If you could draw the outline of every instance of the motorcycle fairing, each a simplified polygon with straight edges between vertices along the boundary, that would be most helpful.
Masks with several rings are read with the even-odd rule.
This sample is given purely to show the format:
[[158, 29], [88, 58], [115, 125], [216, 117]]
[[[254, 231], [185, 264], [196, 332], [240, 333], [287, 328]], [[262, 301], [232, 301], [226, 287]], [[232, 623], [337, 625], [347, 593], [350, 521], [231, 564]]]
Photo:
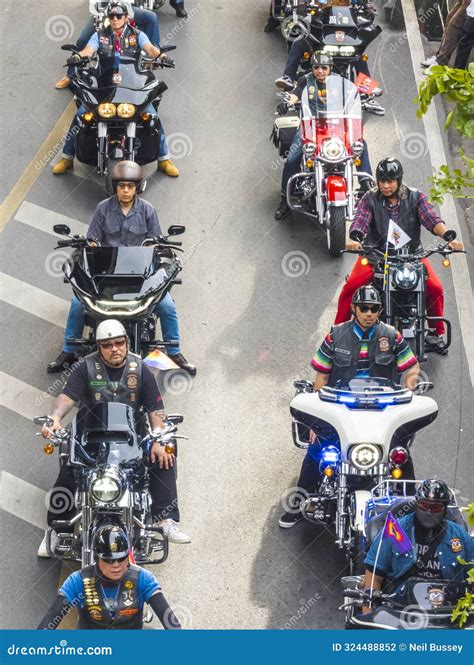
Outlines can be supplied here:
[[327, 197], [329, 205], [345, 205], [347, 202], [347, 187], [345, 178], [342, 176], [333, 174], [328, 176], [325, 180]]

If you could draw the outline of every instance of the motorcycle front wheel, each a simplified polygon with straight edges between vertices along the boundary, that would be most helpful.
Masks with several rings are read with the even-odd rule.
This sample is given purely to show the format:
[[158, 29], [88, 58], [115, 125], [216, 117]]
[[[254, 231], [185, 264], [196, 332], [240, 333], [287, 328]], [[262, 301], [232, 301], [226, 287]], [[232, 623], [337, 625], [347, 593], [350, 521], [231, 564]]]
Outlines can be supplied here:
[[345, 249], [346, 227], [346, 221], [345, 208], [341, 206], [342, 207], [331, 207], [329, 210], [329, 227], [327, 230], [327, 238], [329, 254], [334, 257], [340, 257], [341, 251]]

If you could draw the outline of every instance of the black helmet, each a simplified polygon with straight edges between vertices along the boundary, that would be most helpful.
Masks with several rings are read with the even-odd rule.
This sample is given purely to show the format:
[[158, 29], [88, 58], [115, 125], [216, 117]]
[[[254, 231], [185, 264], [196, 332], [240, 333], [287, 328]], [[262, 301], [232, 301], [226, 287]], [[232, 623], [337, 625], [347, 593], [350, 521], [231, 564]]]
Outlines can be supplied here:
[[381, 180], [397, 180], [400, 186], [402, 181], [403, 175], [403, 169], [402, 165], [399, 160], [390, 157], [384, 159], [380, 161], [376, 168], [376, 178], [377, 182]]
[[382, 305], [381, 297], [379, 292], [374, 286], [368, 285], [370, 286], [363, 286], [357, 289], [354, 293], [352, 299], [352, 304], [356, 305], [361, 304], [375, 304], [381, 307]]
[[416, 495], [416, 499], [420, 499], [428, 501], [441, 502], [447, 505], [450, 500], [450, 492], [446, 483], [440, 480], [434, 479], [427, 479], [417, 488]]
[[111, 13], [119, 15], [128, 15], [128, 10], [126, 4], [122, 2], [109, 2], [109, 3], [107, 7], [107, 15], [111, 14]]
[[322, 51], [315, 51], [311, 58], [311, 67], [318, 65], [326, 65], [332, 67], [334, 63], [332, 56]]
[[137, 194], [143, 193], [145, 186], [143, 169], [135, 162], [129, 160], [125, 160], [117, 163], [113, 168], [111, 173], [112, 187], [115, 194], [117, 190], [117, 185], [119, 181], [135, 182], [137, 187]]
[[93, 539], [92, 548], [96, 558], [113, 560], [122, 559], [129, 553], [129, 543], [128, 538], [124, 530], [117, 526], [105, 526], [99, 528], [96, 532]]

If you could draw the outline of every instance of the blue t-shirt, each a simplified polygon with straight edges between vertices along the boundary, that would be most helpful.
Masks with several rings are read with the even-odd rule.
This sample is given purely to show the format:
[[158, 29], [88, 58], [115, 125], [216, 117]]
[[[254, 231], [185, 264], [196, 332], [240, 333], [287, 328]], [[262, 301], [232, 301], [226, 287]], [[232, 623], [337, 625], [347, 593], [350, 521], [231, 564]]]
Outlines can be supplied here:
[[[60, 588], [59, 593], [67, 598], [69, 604], [73, 604], [79, 608], [83, 608], [85, 595], [83, 581], [79, 571], [73, 573], [68, 577]], [[149, 571], [144, 569], [140, 569], [137, 585], [137, 592], [141, 609], [146, 601], [147, 603], [156, 592], [161, 591], [161, 587], [153, 574]], [[99, 590], [103, 592], [107, 599], [115, 599], [119, 585], [111, 586], [103, 586], [98, 583]]]
[[[142, 50], [145, 45], [151, 43], [148, 37], [143, 31], [138, 31], [138, 45]], [[90, 39], [87, 45], [93, 48], [96, 53], [99, 49], [99, 36], [98, 32], [95, 32]]]

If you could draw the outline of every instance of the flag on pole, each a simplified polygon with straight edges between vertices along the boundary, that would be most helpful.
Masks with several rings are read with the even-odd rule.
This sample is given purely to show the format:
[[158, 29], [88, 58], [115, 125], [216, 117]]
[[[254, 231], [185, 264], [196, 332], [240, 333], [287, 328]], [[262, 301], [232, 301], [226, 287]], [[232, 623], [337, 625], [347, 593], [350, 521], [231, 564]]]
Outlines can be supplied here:
[[402, 230], [392, 219], [390, 219], [387, 238], [387, 242], [393, 245], [396, 249], [400, 248], [404, 246], [411, 241], [411, 237]]
[[402, 554], [412, 551], [413, 545], [405, 532], [401, 527], [389, 510], [382, 537], [383, 538], [388, 538], [394, 543], [395, 547], [400, 554]]

